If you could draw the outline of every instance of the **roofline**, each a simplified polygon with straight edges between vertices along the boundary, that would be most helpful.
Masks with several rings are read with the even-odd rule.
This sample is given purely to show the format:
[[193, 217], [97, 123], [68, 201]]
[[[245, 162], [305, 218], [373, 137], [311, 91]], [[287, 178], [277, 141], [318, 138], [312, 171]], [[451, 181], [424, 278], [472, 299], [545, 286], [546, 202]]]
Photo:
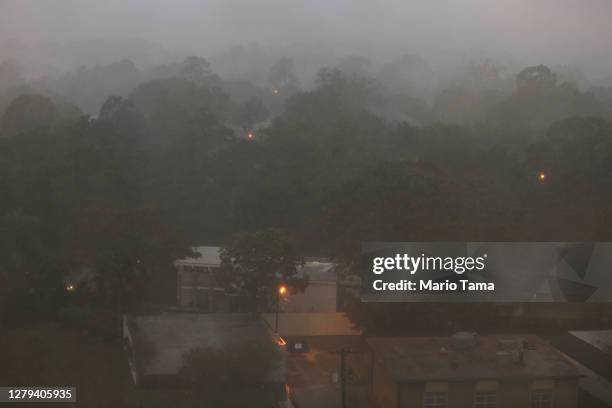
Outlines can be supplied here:
[[489, 380], [503, 381], [524, 380], [547, 379], [563, 379], [582, 378], [587, 376], [581, 373], [577, 373], [575, 374], [566, 374], [542, 376], [538, 376], [528, 375], [524, 376], [490, 377], [456, 378], [440, 377], [431, 377], [408, 380], [400, 380], [392, 378], [397, 384], [415, 384], [433, 381], [446, 382], [467, 382]]
[[221, 263], [210, 263], [194, 260], [195, 261], [183, 260], [176, 260], [178, 261], [174, 261], [174, 265], [177, 266], [191, 266], [195, 265], [199, 266], [220, 267]]

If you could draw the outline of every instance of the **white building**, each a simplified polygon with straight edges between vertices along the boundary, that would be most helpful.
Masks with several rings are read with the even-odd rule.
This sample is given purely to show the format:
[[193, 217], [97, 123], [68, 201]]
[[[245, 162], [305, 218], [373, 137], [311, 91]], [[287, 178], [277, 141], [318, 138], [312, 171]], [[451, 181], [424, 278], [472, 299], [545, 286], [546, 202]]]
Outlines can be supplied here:
[[191, 250], [200, 256], [181, 259], [174, 262], [177, 273], [177, 303], [179, 307], [199, 310], [211, 312], [222, 311], [236, 311], [236, 296], [226, 293], [224, 286], [219, 281], [219, 275], [221, 261], [220, 256], [220, 247], [210, 246], [193, 247]]
[[[229, 312], [241, 311], [241, 301], [239, 297], [226, 291], [220, 275], [220, 247], [212, 246], [200, 246], [191, 249], [200, 256], [192, 258], [186, 258], [175, 261], [177, 276], [177, 305], [182, 308], [192, 309], [209, 312]], [[310, 283], [304, 292], [289, 295], [283, 298], [280, 305], [280, 310], [285, 313], [314, 312], [335, 312], [337, 308], [337, 277], [332, 263], [324, 259], [307, 258], [305, 264], [298, 271], [299, 275], [308, 274]]]
[[334, 264], [325, 259], [306, 258], [304, 266], [299, 269], [299, 275], [305, 274], [308, 275], [308, 285], [304, 292], [293, 294], [284, 298], [281, 304], [281, 311], [287, 313], [308, 313], [335, 312], [337, 309], [337, 275], [334, 269]]

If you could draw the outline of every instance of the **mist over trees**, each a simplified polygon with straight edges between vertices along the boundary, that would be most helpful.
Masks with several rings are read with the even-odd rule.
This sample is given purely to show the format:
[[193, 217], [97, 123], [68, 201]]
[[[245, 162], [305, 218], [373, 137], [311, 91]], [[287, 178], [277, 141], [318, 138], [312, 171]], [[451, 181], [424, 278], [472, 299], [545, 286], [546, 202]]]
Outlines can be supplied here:
[[331, 40], [318, 46], [298, 42], [285, 46], [248, 43], [223, 47], [205, 55], [166, 50], [148, 41], [91, 41], [54, 49], [57, 55], [73, 55], [78, 64], [37, 66], [21, 46], [0, 45], [0, 232], [0, 303], [30, 305], [19, 309], [24, 317], [54, 316], [70, 302], [81, 301], [80, 294], [65, 293], [67, 283], [89, 271], [101, 303], [118, 310], [133, 310], [141, 303], [171, 303], [172, 298], [158, 289], [173, 286], [165, 281], [173, 259], [186, 254], [193, 244], [229, 244], [232, 237], [279, 230], [295, 239], [299, 254], [327, 255], [354, 273], [360, 240], [603, 240], [611, 238], [612, 204], [612, 80], [585, 72], [586, 61], [552, 64], [548, 49], [524, 62], [487, 55], [453, 54], [442, 60], [420, 47], [388, 47], [384, 53], [357, 53], [350, 47], [340, 48]]

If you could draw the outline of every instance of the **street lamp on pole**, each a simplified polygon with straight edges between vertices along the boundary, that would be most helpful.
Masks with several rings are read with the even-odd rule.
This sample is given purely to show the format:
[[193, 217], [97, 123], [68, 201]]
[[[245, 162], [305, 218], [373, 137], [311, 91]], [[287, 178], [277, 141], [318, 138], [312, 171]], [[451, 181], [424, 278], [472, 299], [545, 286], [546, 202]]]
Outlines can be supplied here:
[[275, 325], [275, 333], [278, 334], [279, 313], [280, 305], [280, 299], [281, 295], [284, 295], [287, 291], [287, 287], [283, 285], [280, 285], [277, 291], [276, 302]]

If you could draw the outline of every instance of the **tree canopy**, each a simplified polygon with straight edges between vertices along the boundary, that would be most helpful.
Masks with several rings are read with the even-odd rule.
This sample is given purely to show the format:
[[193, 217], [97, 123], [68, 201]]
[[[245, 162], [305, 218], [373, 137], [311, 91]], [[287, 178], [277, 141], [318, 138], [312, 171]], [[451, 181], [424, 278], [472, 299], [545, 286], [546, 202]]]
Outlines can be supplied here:
[[295, 291], [303, 290], [309, 281], [306, 275], [298, 276], [298, 267], [302, 265], [303, 261], [290, 237], [281, 231], [272, 229], [250, 233], [242, 233], [233, 237], [228, 245], [224, 246], [221, 251], [221, 266], [228, 286], [244, 296], [248, 299], [251, 310], [256, 313], [270, 307], [276, 299], [277, 293], [281, 285], [286, 285]]
[[[353, 272], [360, 240], [456, 239], [461, 240], [601, 240], [610, 238], [612, 160], [610, 94], [604, 87], [591, 92], [568, 83], [551, 68], [536, 65], [510, 75], [507, 68], [488, 61], [473, 62], [456, 78], [447, 79], [427, 101], [412, 85], [431, 75], [431, 67], [417, 56], [407, 56], [382, 66], [354, 56], [340, 60], [335, 68], [321, 69], [313, 86], [300, 91], [291, 59], [265, 66], [260, 84], [243, 79], [226, 80], [214, 73], [207, 61], [197, 56], [145, 72], [127, 61], [104, 67], [87, 68], [57, 79], [50, 93], [37, 88], [40, 83], [10, 89], [0, 95], [1, 124], [0, 131], [0, 229], [5, 237], [0, 264], [2, 302], [13, 302], [38, 293], [39, 309], [53, 314], [68, 300], [60, 289], [69, 275], [87, 264], [109, 289], [105, 303], [135, 308], [131, 303], [165, 298], [142, 287], [143, 282], [164, 275], [163, 268], [172, 269], [172, 261], [194, 245], [227, 243], [222, 258], [233, 288], [249, 296], [254, 311], [269, 308], [279, 283], [302, 287], [297, 271], [304, 255], [330, 256]], [[95, 86], [107, 90], [96, 94], [97, 107], [77, 111], [63, 86], [87, 78], [97, 78]], [[244, 130], [256, 128], [254, 139], [244, 138]], [[119, 82], [103, 85], [108, 74]], [[152, 286], [172, 288], [157, 282]]]

